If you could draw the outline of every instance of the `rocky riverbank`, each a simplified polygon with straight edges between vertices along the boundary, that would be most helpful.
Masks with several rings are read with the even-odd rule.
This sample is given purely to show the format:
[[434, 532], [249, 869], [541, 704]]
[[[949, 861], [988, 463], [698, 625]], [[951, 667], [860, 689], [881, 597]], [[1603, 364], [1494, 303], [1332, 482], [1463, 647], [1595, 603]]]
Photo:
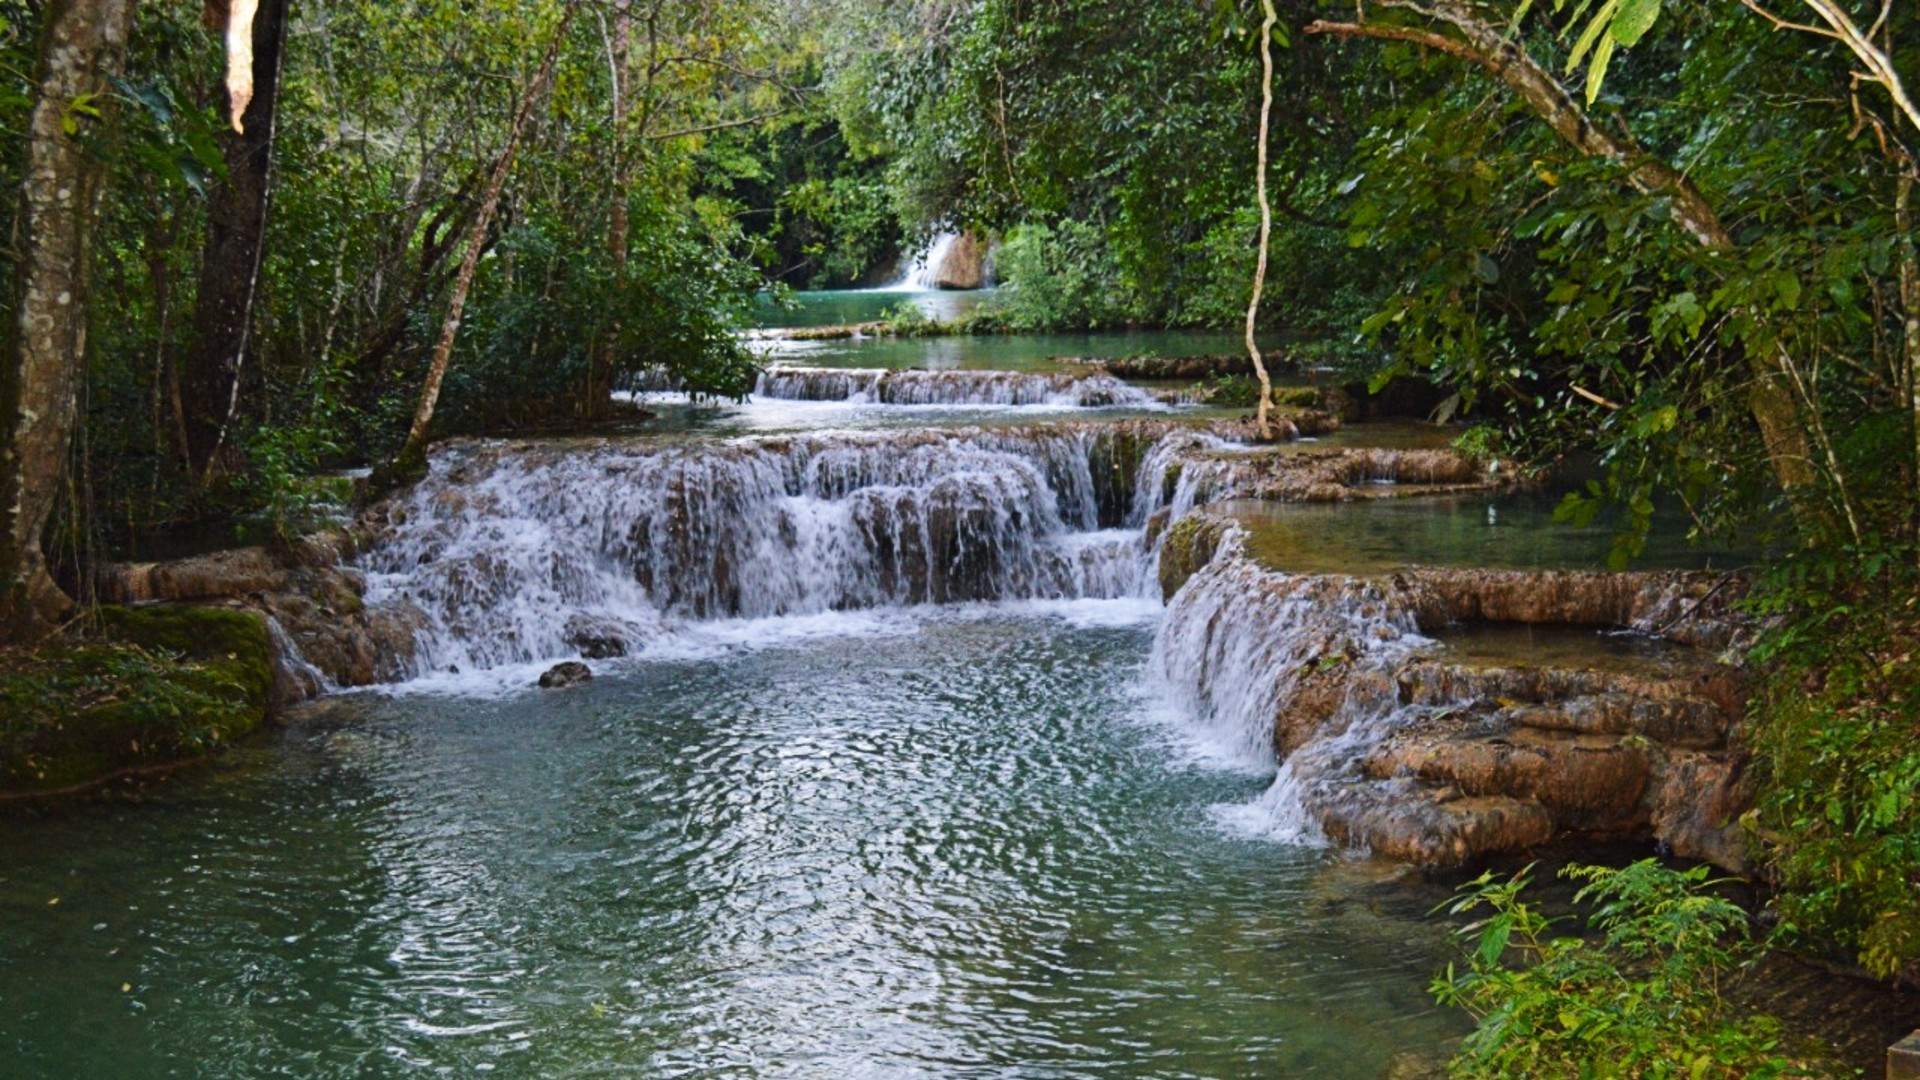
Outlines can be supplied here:
[[[1267, 735], [1283, 770], [1272, 799], [1295, 812], [1291, 827], [1422, 864], [1456, 864], [1533, 847], [1567, 834], [1605, 840], [1652, 840], [1673, 853], [1746, 869], [1736, 818], [1748, 805], [1738, 731], [1745, 686], [1736, 648], [1750, 630], [1733, 608], [1744, 586], [1719, 574], [1471, 570], [1415, 567], [1385, 576], [1291, 575], [1266, 569], [1244, 556], [1238, 525], [1203, 513], [1178, 521], [1167, 533], [1159, 575], [1170, 609], [1159, 647], [1161, 666], [1215, 722]], [[1501, 629], [1578, 636], [1576, 653], [1542, 663], [1498, 641]]]

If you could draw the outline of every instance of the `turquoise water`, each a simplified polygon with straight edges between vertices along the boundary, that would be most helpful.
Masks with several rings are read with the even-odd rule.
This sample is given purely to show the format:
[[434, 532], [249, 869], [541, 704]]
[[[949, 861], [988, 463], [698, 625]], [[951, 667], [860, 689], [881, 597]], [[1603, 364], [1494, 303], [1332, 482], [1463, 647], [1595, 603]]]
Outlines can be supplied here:
[[[1247, 501], [1224, 502], [1217, 508], [1248, 526], [1248, 553], [1274, 569], [1296, 573], [1382, 573], [1413, 565], [1523, 569], [1603, 569], [1616, 531], [1603, 522], [1582, 529], [1552, 519], [1560, 494], [1544, 491], [1381, 499], [1357, 503], [1287, 504]], [[1689, 544], [1683, 523], [1669, 514], [1659, 517], [1643, 554], [1630, 565], [1637, 569], [1733, 569], [1751, 564], [1754, 553]], [[1351, 436], [1364, 439], [1369, 429], [1355, 428]]]
[[1096, 1077], [1380, 1076], [1399, 1052], [1439, 1053], [1461, 1027], [1423, 992], [1451, 948], [1421, 916], [1436, 897], [1346, 856], [1231, 838], [1212, 825], [1209, 805], [1253, 798], [1267, 778], [1211, 768], [1139, 683], [1149, 629], [998, 610], [881, 620], [811, 637], [744, 634], [734, 649], [630, 666], [576, 690], [479, 698], [367, 695], [334, 700], [293, 728], [153, 790], [146, 804], [85, 806], [7, 824], [0, 845], [0, 1048], [10, 1076], [309, 1076]]
[[[1062, 369], [1061, 357], [1119, 357], [1149, 353], [1171, 356], [1239, 353], [1243, 347], [1237, 334], [1228, 332], [1162, 331], [960, 336], [921, 338], [871, 338], [809, 342], [779, 342], [769, 356], [781, 362], [812, 366], [1044, 371]], [[845, 290], [795, 293], [798, 311], [763, 305], [756, 314], [757, 325], [774, 328], [846, 325], [879, 319], [886, 308], [909, 302], [939, 319], [954, 319], [991, 300], [992, 292], [919, 292], [876, 290]]]
[[911, 304], [930, 317], [944, 321], [964, 317], [993, 295], [991, 290], [961, 291], [941, 291], [894, 289], [800, 291], [791, 293], [791, 306], [778, 305], [765, 298], [755, 309], [753, 319], [756, 326], [778, 328], [849, 325], [880, 320], [890, 310]]

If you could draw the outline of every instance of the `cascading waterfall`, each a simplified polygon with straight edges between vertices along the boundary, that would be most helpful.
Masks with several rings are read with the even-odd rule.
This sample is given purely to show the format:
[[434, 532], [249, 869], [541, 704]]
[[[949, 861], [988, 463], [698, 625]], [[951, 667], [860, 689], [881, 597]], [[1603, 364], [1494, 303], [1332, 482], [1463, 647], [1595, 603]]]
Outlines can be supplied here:
[[1155, 396], [1105, 373], [1038, 373], [999, 371], [949, 371], [775, 367], [761, 373], [754, 392], [756, 396], [779, 400], [820, 401], [891, 405], [942, 406], [966, 405], [1164, 408]]
[[389, 507], [386, 533], [361, 561], [369, 573], [369, 602], [411, 601], [424, 615], [421, 669], [478, 668], [576, 655], [621, 653], [658, 638], [671, 624], [705, 619], [799, 615], [879, 606], [1023, 599], [1112, 598], [1136, 594], [1143, 575], [1139, 532], [1123, 529], [1131, 480], [1117, 477], [1109, 435], [1065, 429], [817, 435], [715, 442], [509, 445], [471, 442], [437, 454], [429, 478]]
[[1162, 510], [1169, 511], [1169, 520], [1175, 520], [1214, 497], [1223, 484], [1223, 469], [1207, 456], [1231, 449], [1233, 444], [1217, 436], [1200, 432], [1181, 432], [1157, 440], [1142, 457], [1131, 525], [1144, 526], [1149, 517]]
[[[1268, 792], [1251, 804], [1222, 808], [1221, 816], [1240, 832], [1311, 843], [1321, 836], [1312, 808], [1352, 775], [1360, 750], [1413, 717], [1399, 704], [1391, 673], [1395, 661], [1422, 643], [1412, 612], [1374, 582], [1338, 576], [1287, 576], [1266, 571], [1238, 555], [1240, 540], [1235, 532], [1222, 541], [1223, 551], [1174, 595], [1154, 642], [1153, 663], [1176, 707], [1195, 722], [1216, 752], [1249, 769], [1278, 768]], [[1283, 761], [1276, 752], [1276, 740], [1290, 745]]]
[[960, 238], [958, 232], [943, 232], [936, 236], [925, 251], [918, 255], [902, 280], [892, 285], [890, 289], [901, 290], [930, 291], [938, 288], [937, 280], [939, 269]]
[[[419, 632], [413, 674], [477, 671], [575, 657], [605, 658], [647, 649], [706, 621], [829, 616], [852, 610], [977, 602], [1085, 600], [1158, 596], [1156, 521], [1167, 522], [1265, 477], [1273, 461], [1217, 435], [1165, 422], [1134, 422], [713, 439], [451, 444], [434, 455], [429, 478], [385, 506], [386, 525], [360, 559], [368, 578], [367, 603], [404, 608]], [[1215, 810], [1236, 833], [1315, 843], [1328, 810], [1367, 810], [1380, 782], [1363, 782], [1359, 766], [1372, 746], [1439, 706], [1401, 702], [1395, 672], [1409, 650], [1424, 645], [1404, 591], [1354, 577], [1277, 575], [1245, 559], [1239, 529], [1229, 526], [1211, 559], [1172, 596], [1155, 637], [1151, 663], [1170, 702], [1216, 756], [1275, 777], [1260, 799]], [[881, 372], [796, 371], [793, 392], [875, 392], [886, 383]], [[1288, 467], [1351, 472], [1345, 458], [1322, 456]]]

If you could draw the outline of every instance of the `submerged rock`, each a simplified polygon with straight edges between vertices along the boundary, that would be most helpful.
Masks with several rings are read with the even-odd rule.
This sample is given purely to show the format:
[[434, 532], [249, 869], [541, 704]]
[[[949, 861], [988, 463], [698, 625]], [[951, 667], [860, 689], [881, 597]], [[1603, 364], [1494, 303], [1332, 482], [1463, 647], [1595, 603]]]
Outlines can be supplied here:
[[555, 665], [539, 677], [538, 686], [544, 689], [555, 689], [568, 687], [591, 680], [593, 676], [591, 669], [584, 663], [577, 661], [567, 661]]

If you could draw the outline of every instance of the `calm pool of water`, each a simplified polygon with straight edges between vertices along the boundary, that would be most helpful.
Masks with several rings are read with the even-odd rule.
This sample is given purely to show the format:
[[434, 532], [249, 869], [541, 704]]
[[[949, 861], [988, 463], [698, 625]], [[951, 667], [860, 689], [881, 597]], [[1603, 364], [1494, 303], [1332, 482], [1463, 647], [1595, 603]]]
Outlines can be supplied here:
[[1236, 839], [1213, 826], [1208, 806], [1254, 798], [1267, 778], [1213, 767], [1140, 682], [1150, 629], [1139, 623], [1001, 610], [903, 616], [889, 629], [785, 639], [630, 665], [571, 692], [336, 698], [300, 724], [154, 789], [145, 804], [81, 806], [7, 823], [0, 840], [0, 1045], [8, 1076], [340, 1076], [1097, 1077], [1380, 1076], [1397, 1052], [1440, 1053], [1461, 1024], [1432, 1006], [1423, 987], [1451, 952], [1442, 928], [1419, 918], [1436, 897], [1344, 855]]
[[[844, 340], [761, 343], [771, 360], [809, 366], [1045, 371], [1065, 369], [1060, 357], [1120, 357], [1139, 354], [1178, 355], [1238, 354], [1243, 348], [1239, 336], [1231, 332], [1166, 331], [962, 336], [922, 338], [869, 338]], [[878, 320], [886, 309], [909, 303], [937, 318], [952, 319], [970, 312], [990, 298], [991, 292], [922, 292], [879, 290], [843, 290], [796, 293], [797, 311], [765, 305], [755, 313], [756, 325], [773, 328], [842, 325]]]
[[[1603, 569], [1616, 531], [1604, 522], [1583, 528], [1552, 520], [1559, 493], [1526, 491], [1347, 503], [1289, 504], [1253, 501], [1225, 502], [1217, 508], [1248, 527], [1248, 553], [1273, 569], [1294, 573], [1385, 573], [1411, 564], [1520, 569]], [[1689, 544], [1682, 523], [1670, 514], [1657, 519], [1643, 554], [1631, 564], [1637, 569], [1733, 569], [1751, 564], [1753, 553]], [[1362, 440], [1372, 429], [1357, 425], [1349, 436]]]

